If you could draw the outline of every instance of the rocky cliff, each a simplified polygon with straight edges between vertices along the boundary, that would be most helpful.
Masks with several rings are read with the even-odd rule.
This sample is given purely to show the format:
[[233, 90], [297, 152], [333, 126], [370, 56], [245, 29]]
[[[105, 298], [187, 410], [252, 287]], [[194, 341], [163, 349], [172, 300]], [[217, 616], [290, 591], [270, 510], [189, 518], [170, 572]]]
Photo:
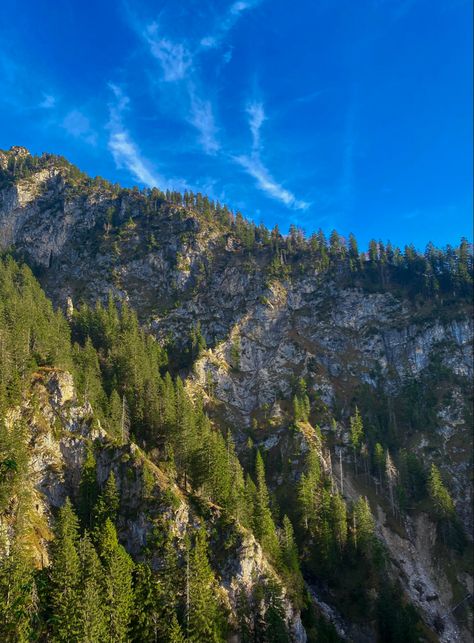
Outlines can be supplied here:
[[[123, 190], [99, 179], [90, 180], [63, 161], [47, 156], [16, 169], [17, 162], [30, 156], [22, 147], [0, 153], [0, 166], [4, 171], [0, 194], [0, 248], [12, 250], [31, 265], [49, 296], [59, 307], [106, 299], [109, 293], [131, 304], [144, 325], [161, 343], [185, 352], [190, 334], [198, 328], [208, 346], [197, 354], [174, 364], [193, 395], [203, 395], [210, 415], [222, 426], [231, 427], [240, 455], [244, 460], [249, 437], [267, 454], [273, 488], [283, 498], [286, 481], [298, 482], [309, 437], [301, 430], [295, 438], [291, 420], [291, 402], [297, 379], [304, 378], [311, 403], [310, 424], [320, 426], [325, 445], [319, 453], [336, 479], [338, 462], [347, 481], [344, 493], [348, 501], [368, 494], [379, 532], [393, 563], [392, 573], [421, 612], [428, 627], [443, 641], [465, 640], [473, 617], [456, 622], [455, 604], [472, 592], [472, 571], [468, 563], [439, 560], [435, 525], [422, 505], [391, 518], [386, 492], [377, 495], [375, 481], [353, 471], [348, 421], [355, 403], [361, 408], [374, 441], [384, 434], [395, 449], [416, 454], [421, 462], [437, 464], [445, 476], [468, 538], [472, 532], [472, 402], [469, 389], [473, 373], [472, 348], [473, 331], [470, 296], [416, 292], [417, 284], [394, 261], [392, 266], [357, 255], [357, 268], [345, 269], [346, 250], [340, 250], [341, 262], [330, 270], [297, 235], [286, 240], [252, 228], [252, 240], [248, 240], [249, 225], [239, 222], [227, 209], [185, 203], [156, 191]], [[61, 407], [62, 438], [56, 439], [33, 418], [35, 489], [40, 492], [38, 513], [44, 516], [44, 536], [47, 540], [48, 505], [57, 506], [68, 489], [73, 493], [83, 455], [83, 439], [105, 440], [100, 427], [87, 425], [88, 410], [72, 402], [74, 394], [64, 377], [60, 385], [44, 373], [34, 387], [43, 402], [42, 418], [52, 427]], [[121, 524], [122, 536], [130, 551], [139, 551], [151, 524], [140, 505], [140, 470], [146, 456], [131, 448], [108, 453], [100, 462], [105, 476], [112, 466], [123, 483], [122, 499], [137, 516]], [[237, 585], [267, 571], [257, 544], [241, 534], [241, 545], [233, 556], [232, 575], [221, 579], [231, 604]], [[151, 512], [175, 520], [177, 532], [193, 520], [184, 498], [176, 491], [180, 508], [173, 510], [158, 503]], [[291, 615], [298, 641], [304, 639], [297, 616]], [[156, 498], [167, 483], [156, 471]], [[125, 482], [124, 469], [133, 470], [133, 484]], [[290, 451], [291, 468], [281, 464]]]

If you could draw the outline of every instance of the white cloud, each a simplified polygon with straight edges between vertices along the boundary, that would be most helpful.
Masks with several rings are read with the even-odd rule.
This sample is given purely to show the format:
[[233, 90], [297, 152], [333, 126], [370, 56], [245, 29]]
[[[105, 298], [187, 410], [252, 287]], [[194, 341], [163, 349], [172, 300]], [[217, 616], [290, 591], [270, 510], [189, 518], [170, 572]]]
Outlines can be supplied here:
[[159, 61], [165, 82], [181, 83], [183, 91], [181, 95], [184, 104], [180, 105], [180, 109], [183, 110], [185, 119], [197, 130], [200, 143], [205, 153], [212, 155], [216, 154], [221, 147], [217, 137], [218, 132], [216, 127], [212, 103], [208, 100], [200, 97], [196, 89], [195, 83], [189, 80], [189, 72], [193, 71], [193, 56], [185, 42], [174, 42], [160, 34], [158, 23], [152, 23], [145, 28], [144, 34], [149, 46], [151, 55]]
[[220, 45], [226, 35], [234, 26], [239, 19], [242, 13], [258, 5], [261, 0], [248, 0], [246, 1], [237, 1], [232, 4], [224, 16], [219, 20], [219, 24], [215, 32], [202, 38], [200, 42], [201, 47], [205, 49], [216, 48]]
[[261, 102], [254, 101], [248, 104], [246, 111], [249, 117], [249, 126], [251, 131], [253, 144], [253, 149], [258, 151], [260, 148], [260, 130], [263, 123], [266, 119], [264, 108]]
[[218, 152], [220, 148], [220, 144], [217, 137], [217, 128], [215, 122], [212, 105], [210, 101], [201, 99], [196, 93], [194, 87], [190, 85], [188, 89], [191, 105], [188, 121], [199, 131], [199, 140], [205, 152], [212, 155]]
[[304, 201], [297, 199], [293, 193], [285, 188], [275, 180], [268, 169], [263, 163], [261, 159], [261, 154], [262, 146], [260, 132], [263, 124], [266, 118], [264, 107], [260, 101], [250, 101], [245, 109], [248, 116], [248, 122], [252, 137], [252, 153], [249, 155], [241, 155], [233, 158], [247, 173], [255, 179], [258, 187], [269, 196], [279, 201], [288, 207], [299, 210], [304, 210], [308, 208], [310, 204]]
[[108, 128], [110, 132], [108, 145], [118, 168], [127, 169], [137, 181], [149, 187], [158, 187], [163, 190], [169, 189], [174, 190], [183, 190], [188, 188], [184, 181], [177, 179], [170, 181], [153, 170], [149, 162], [142, 154], [138, 146], [133, 140], [130, 134], [123, 124], [123, 115], [130, 107], [130, 100], [117, 85], [108, 84], [114, 95], [114, 102], [109, 105], [109, 116]]
[[160, 35], [159, 31], [159, 27], [157, 23], [153, 23], [148, 25], [145, 31], [145, 37], [149, 45], [151, 54], [160, 62], [163, 73], [163, 79], [168, 82], [175, 82], [184, 79], [189, 69], [192, 67], [193, 61], [192, 55], [184, 43], [178, 42], [174, 42]]
[[127, 169], [131, 172], [135, 179], [149, 187], [155, 187], [163, 183], [158, 176], [157, 176], [147, 167], [146, 162], [142, 157], [135, 143], [130, 138], [130, 134], [125, 130], [117, 131], [111, 133], [108, 144], [113, 156], [117, 167]]
[[296, 198], [294, 194], [275, 181], [268, 170], [256, 155], [248, 156], [243, 155], [233, 158], [238, 163], [245, 169], [247, 173], [255, 179], [258, 187], [265, 193], [289, 207], [299, 210], [306, 210], [310, 204]]
[[89, 119], [79, 109], [73, 109], [65, 116], [61, 124], [64, 129], [70, 134], [76, 138], [82, 139], [89, 144], [94, 145], [97, 143], [97, 133], [92, 128]]

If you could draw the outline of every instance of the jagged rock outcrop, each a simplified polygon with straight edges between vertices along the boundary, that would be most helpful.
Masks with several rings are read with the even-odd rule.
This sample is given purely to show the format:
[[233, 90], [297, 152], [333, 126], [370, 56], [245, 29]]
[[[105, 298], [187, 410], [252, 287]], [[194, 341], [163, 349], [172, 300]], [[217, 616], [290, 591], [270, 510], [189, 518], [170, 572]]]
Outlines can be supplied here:
[[[34, 375], [30, 391], [21, 405], [9, 412], [7, 427], [12, 430], [16, 423], [22, 422], [28, 429], [27, 444], [29, 461], [28, 490], [30, 506], [27, 511], [29, 539], [39, 568], [49, 565], [49, 543], [52, 537], [51, 528], [55, 511], [63, 505], [67, 496], [77, 500], [82, 471], [87, 449], [93, 447], [97, 465], [97, 482], [102, 487], [113, 470], [120, 495], [118, 530], [121, 541], [132, 556], [140, 560], [143, 550], [155, 527], [165, 522], [183, 550], [185, 535], [199, 527], [201, 520], [187, 497], [162, 470], [153, 464], [134, 443], [119, 445], [111, 440], [95, 418], [88, 402], [82, 403], [78, 400], [71, 373], [56, 369], [42, 368]], [[239, 592], [244, 592], [251, 600], [256, 586], [271, 579], [279, 580], [252, 534], [235, 522], [225, 528], [232, 531], [233, 546], [230, 550], [227, 544], [225, 562], [215, 564], [221, 588], [231, 615], [231, 623], [237, 624], [236, 610]], [[284, 593], [283, 599], [286, 621], [295, 643], [306, 643], [306, 635], [299, 612]], [[0, 518], [0, 547], [7, 552], [15, 530], [15, 506], [18, 500], [13, 498], [10, 504], [10, 511]], [[210, 506], [206, 523], [207, 530], [224, 539], [231, 537], [219, 529], [220, 509]], [[212, 549], [217, 549], [222, 545], [214, 541]], [[162, 562], [155, 557], [155, 564], [158, 568]]]

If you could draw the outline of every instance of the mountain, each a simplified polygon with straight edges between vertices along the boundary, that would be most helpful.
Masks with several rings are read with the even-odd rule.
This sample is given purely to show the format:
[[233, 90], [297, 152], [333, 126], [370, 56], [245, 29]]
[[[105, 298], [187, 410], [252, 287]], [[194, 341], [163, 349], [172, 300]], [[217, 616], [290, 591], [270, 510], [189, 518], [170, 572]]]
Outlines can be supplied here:
[[[55, 591], [62, 543], [74, 556], [89, 548], [106, 576], [112, 562], [104, 541], [113, 542], [118, 559], [132, 556], [130, 619], [113, 640], [169, 640], [186, 634], [190, 640], [297, 641], [469, 640], [472, 630], [472, 249], [464, 238], [456, 248], [399, 249], [375, 240], [362, 253], [355, 238], [317, 232], [308, 239], [293, 226], [287, 236], [254, 224], [200, 194], [128, 189], [85, 175], [64, 159], [50, 154], [34, 157], [23, 147], [0, 152], [0, 246], [5, 255], [0, 274], [1, 403], [4, 447], [0, 445], [2, 552], [4, 570], [20, 569], [39, 596], [22, 600], [25, 632], [20, 635], [4, 610], [2, 623], [4, 640], [29, 640], [32, 623], [41, 636], [62, 640], [100, 640], [60, 630]], [[191, 588], [196, 577], [216, 600], [207, 611]], [[117, 509], [104, 521], [104, 494], [118, 494]], [[172, 556], [177, 582], [170, 599], [167, 566]], [[79, 515], [79, 527], [66, 539], [64, 523]], [[145, 618], [140, 606], [145, 591], [154, 617]], [[84, 604], [84, 581], [77, 580], [76, 603]]]

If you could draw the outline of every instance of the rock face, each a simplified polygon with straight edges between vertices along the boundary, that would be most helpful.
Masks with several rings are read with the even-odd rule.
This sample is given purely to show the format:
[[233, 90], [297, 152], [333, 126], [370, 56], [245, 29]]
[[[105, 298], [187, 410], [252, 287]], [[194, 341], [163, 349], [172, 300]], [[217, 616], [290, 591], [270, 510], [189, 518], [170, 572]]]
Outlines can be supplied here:
[[[121, 542], [134, 557], [138, 558], [159, 521], [165, 519], [184, 550], [184, 535], [198, 528], [200, 521], [184, 495], [164, 473], [148, 460], [140, 449], [132, 443], [122, 446], [112, 442], [96, 420], [92, 419], [92, 409], [88, 403], [79, 404], [71, 374], [65, 371], [43, 368], [34, 375], [30, 393], [22, 404], [11, 412], [8, 419], [10, 431], [16, 423], [22, 421], [28, 426], [29, 480], [29, 492], [31, 496], [31, 508], [28, 514], [30, 537], [38, 566], [43, 567], [49, 564], [48, 550], [54, 511], [63, 505], [67, 496], [77, 499], [82, 470], [87, 450], [93, 446], [96, 457], [98, 484], [103, 486], [112, 470], [115, 476], [120, 497], [118, 530]], [[228, 528], [235, 530], [233, 548], [227, 553], [225, 564], [216, 570], [231, 614], [231, 622], [237, 622], [236, 611], [238, 595], [243, 591], [250, 599], [257, 584], [277, 577], [252, 534], [236, 524]], [[306, 635], [299, 612], [285, 595], [283, 601], [287, 623], [294, 642], [306, 643]], [[0, 517], [0, 548], [8, 552], [14, 526], [14, 509], [5, 516]], [[209, 532], [218, 532], [219, 511], [212, 509], [206, 526]], [[144, 490], [144, 469], [152, 479], [152, 492]], [[161, 560], [155, 560], [155, 565], [160, 565]]]
[[[0, 249], [12, 248], [35, 269], [42, 284], [55, 303], [70, 312], [79, 301], [105, 300], [109, 292], [130, 303], [146, 326], [162, 343], [174, 340], [181, 347], [198, 322], [208, 347], [185, 374], [190, 388], [204, 393], [210, 413], [216, 412], [232, 426], [238, 448], [243, 448], [255, 418], [273, 429], [253, 438], [269, 453], [278, 452], [285, 442], [284, 416], [297, 378], [304, 376], [312, 396], [344, 419], [349, 415], [355, 399], [383, 400], [391, 430], [405, 435], [403, 445], [427, 463], [436, 462], [449, 481], [457, 509], [469, 537], [473, 529], [471, 472], [472, 460], [470, 425], [472, 410], [468, 392], [473, 373], [472, 341], [474, 329], [468, 304], [421, 302], [401, 290], [380, 285], [366, 290], [337, 274], [321, 273], [307, 261], [290, 275], [275, 276], [271, 269], [271, 259], [264, 248], [251, 254], [227, 223], [160, 197], [145, 196], [75, 175], [70, 166], [52, 159], [40, 163], [26, 176], [7, 181], [0, 187]], [[88, 409], [77, 405], [69, 376], [56, 374], [38, 384], [40, 395], [49, 396], [51, 410], [60, 408], [66, 433], [60, 440], [53, 440], [51, 432], [36, 431], [35, 462], [36, 487], [47, 500], [42, 510], [47, 519], [49, 505], [60, 505], [67, 488], [74, 488], [84, 453], [84, 435], [104, 439], [100, 428], [88, 425]], [[432, 625], [440, 600], [445, 610], [451, 605], [449, 581], [435, 570], [433, 546], [425, 541], [432, 527], [423, 516], [411, 519], [411, 533], [404, 539], [387, 527], [379, 506], [379, 532], [401, 570], [402, 585]], [[265, 567], [258, 545], [243, 538], [232, 570], [223, 572], [222, 580], [232, 604], [237, 587], [248, 586], [257, 571]], [[122, 538], [132, 552], [140, 550], [150, 524], [142, 513], [134, 522], [122, 526]], [[111, 468], [123, 479], [123, 470], [143, 456], [117, 449], [114, 455], [100, 460], [105, 478]], [[403, 419], [402, 401], [406, 399], [430, 409], [430, 421]], [[349, 444], [341, 427], [320, 426], [330, 444]], [[20, 147], [0, 154], [0, 167], [5, 168], [29, 153]], [[139, 483], [122, 489], [123, 497], [135, 507], [140, 495]], [[446, 620], [445, 641], [461, 640], [452, 619]], [[296, 640], [304, 641], [304, 630], [288, 603]], [[189, 522], [182, 503], [173, 520]], [[294, 458], [296, 477], [301, 459]], [[276, 471], [273, 482], [277, 486], [280, 474]]]

